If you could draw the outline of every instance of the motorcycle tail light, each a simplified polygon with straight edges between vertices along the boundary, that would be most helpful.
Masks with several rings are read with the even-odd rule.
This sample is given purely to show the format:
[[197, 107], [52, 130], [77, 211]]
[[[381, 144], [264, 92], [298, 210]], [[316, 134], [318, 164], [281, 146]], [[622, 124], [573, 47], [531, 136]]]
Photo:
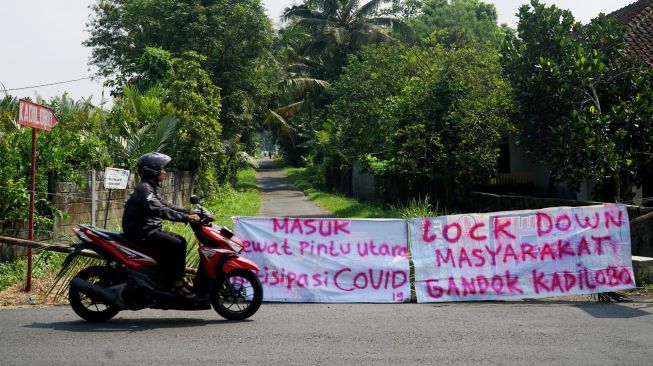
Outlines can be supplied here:
[[83, 231], [78, 228], [74, 228], [73, 230], [76, 235], [83, 241], [88, 242], [92, 242], [92, 241]]

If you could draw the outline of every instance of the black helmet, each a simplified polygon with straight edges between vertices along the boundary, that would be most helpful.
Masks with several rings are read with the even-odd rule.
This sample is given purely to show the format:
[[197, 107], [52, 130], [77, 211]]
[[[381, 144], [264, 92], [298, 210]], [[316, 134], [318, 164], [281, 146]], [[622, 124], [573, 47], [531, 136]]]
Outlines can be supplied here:
[[171, 160], [169, 156], [161, 153], [155, 152], [147, 153], [141, 156], [138, 161], [137, 164], [138, 173], [142, 179], [149, 179], [157, 177], [161, 169], [165, 167]]

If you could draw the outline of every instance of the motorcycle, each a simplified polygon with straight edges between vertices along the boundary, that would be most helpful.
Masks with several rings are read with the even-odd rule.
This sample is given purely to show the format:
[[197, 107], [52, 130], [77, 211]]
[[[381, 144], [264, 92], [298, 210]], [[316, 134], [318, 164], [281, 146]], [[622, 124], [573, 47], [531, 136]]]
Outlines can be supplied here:
[[190, 202], [198, 206], [195, 211], [200, 217], [199, 222], [190, 224], [199, 242], [198, 248], [200, 260], [191, 288], [196, 296], [188, 298], [173, 292], [162, 284], [162, 274], [159, 264], [149, 253], [131, 242], [120, 233], [109, 231], [88, 225], [81, 224], [72, 230], [82, 242], [73, 245], [74, 250], [65, 260], [60, 273], [64, 273], [66, 269], [83, 250], [90, 249], [105, 258], [104, 265], [84, 268], [70, 281], [68, 295], [70, 304], [77, 315], [90, 322], [105, 322], [123, 310], [159, 309], [192, 310], [207, 310], [212, 307], [221, 316], [229, 320], [244, 320], [253, 315], [260, 307], [263, 297], [262, 285], [254, 272], [260, 269], [257, 264], [239, 255], [243, 248], [242, 242], [226, 227], [219, 228], [211, 224], [213, 217], [202, 206], [198, 197], [193, 195]]

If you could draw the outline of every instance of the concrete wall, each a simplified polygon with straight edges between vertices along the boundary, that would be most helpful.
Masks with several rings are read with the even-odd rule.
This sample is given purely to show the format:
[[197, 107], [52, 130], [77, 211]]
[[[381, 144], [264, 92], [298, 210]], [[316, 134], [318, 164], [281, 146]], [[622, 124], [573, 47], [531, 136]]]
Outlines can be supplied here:
[[360, 165], [357, 161], [353, 163], [352, 172], [352, 195], [357, 199], [368, 201], [375, 200], [375, 179], [373, 175], [365, 172], [361, 169]]
[[[28, 219], [22, 219], [20, 220], [0, 220], [0, 235], [24, 239], [28, 238]], [[27, 248], [8, 245], [0, 245], [0, 262], [11, 261], [23, 256], [27, 255]]]
[[[71, 228], [77, 224], [92, 224], [93, 213], [92, 204], [92, 172], [85, 172], [87, 185], [82, 188], [71, 182], [55, 182], [54, 187], [54, 205], [67, 215], [65, 219], [55, 219], [54, 242], [70, 242], [75, 239]], [[110, 230], [121, 231], [121, 221], [125, 200], [137, 182], [134, 173], [130, 177], [127, 189], [123, 190], [106, 190], [103, 185], [104, 177], [104, 171], [94, 172], [95, 176], [96, 206], [95, 211], [95, 226], [106, 228]], [[187, 207], [190, 203], [190, 197], [194, 188], [194, 181], [191, 172], [169, 172], [166, 180], [162, 185], [159, 191], [163, 199], [178, 206]]]

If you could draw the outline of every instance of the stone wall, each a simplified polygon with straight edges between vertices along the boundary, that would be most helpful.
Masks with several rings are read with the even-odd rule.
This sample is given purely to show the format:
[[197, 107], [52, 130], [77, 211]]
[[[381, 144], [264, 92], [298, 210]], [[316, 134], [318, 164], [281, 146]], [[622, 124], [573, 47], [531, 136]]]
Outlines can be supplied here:
[[[65, 219], [55, 219], [54, 242], [66, 243], [75, 240], [72, 228], [77, 224], [92, 224], [93, 213], [92, 186], [92, 172], [85, 173], [87, 183], [86, 187], [80, 187], [74, 183], [68, 182], [55, 182], [54, 187], [54, 205], [65, 214]], [[133, 173], [130, 177], [127, 189], [123, 190], [108, 190], [103, 187], [104, 171], [95, 172], [95, 193], [96, 197], [95, 218], [95, 225], [111, 230], [121, 231], [121, 221], [125, 200], [137, 182]], [[163, 199], [178, 206], [188, 207], [190, 203], [190, 197], [194, 188], [194, 182], [193, 175], [189, 172], [169, 172], [166, 180], [162, 185], [159, 191]]]
[[[28, 219], [22, 219], [20, 220], [0, 220], [0, 235], [24, 239], [28, 238]], [[27, 254], [27, 248], [0, 244], [0, 262], [12, 261]]]

